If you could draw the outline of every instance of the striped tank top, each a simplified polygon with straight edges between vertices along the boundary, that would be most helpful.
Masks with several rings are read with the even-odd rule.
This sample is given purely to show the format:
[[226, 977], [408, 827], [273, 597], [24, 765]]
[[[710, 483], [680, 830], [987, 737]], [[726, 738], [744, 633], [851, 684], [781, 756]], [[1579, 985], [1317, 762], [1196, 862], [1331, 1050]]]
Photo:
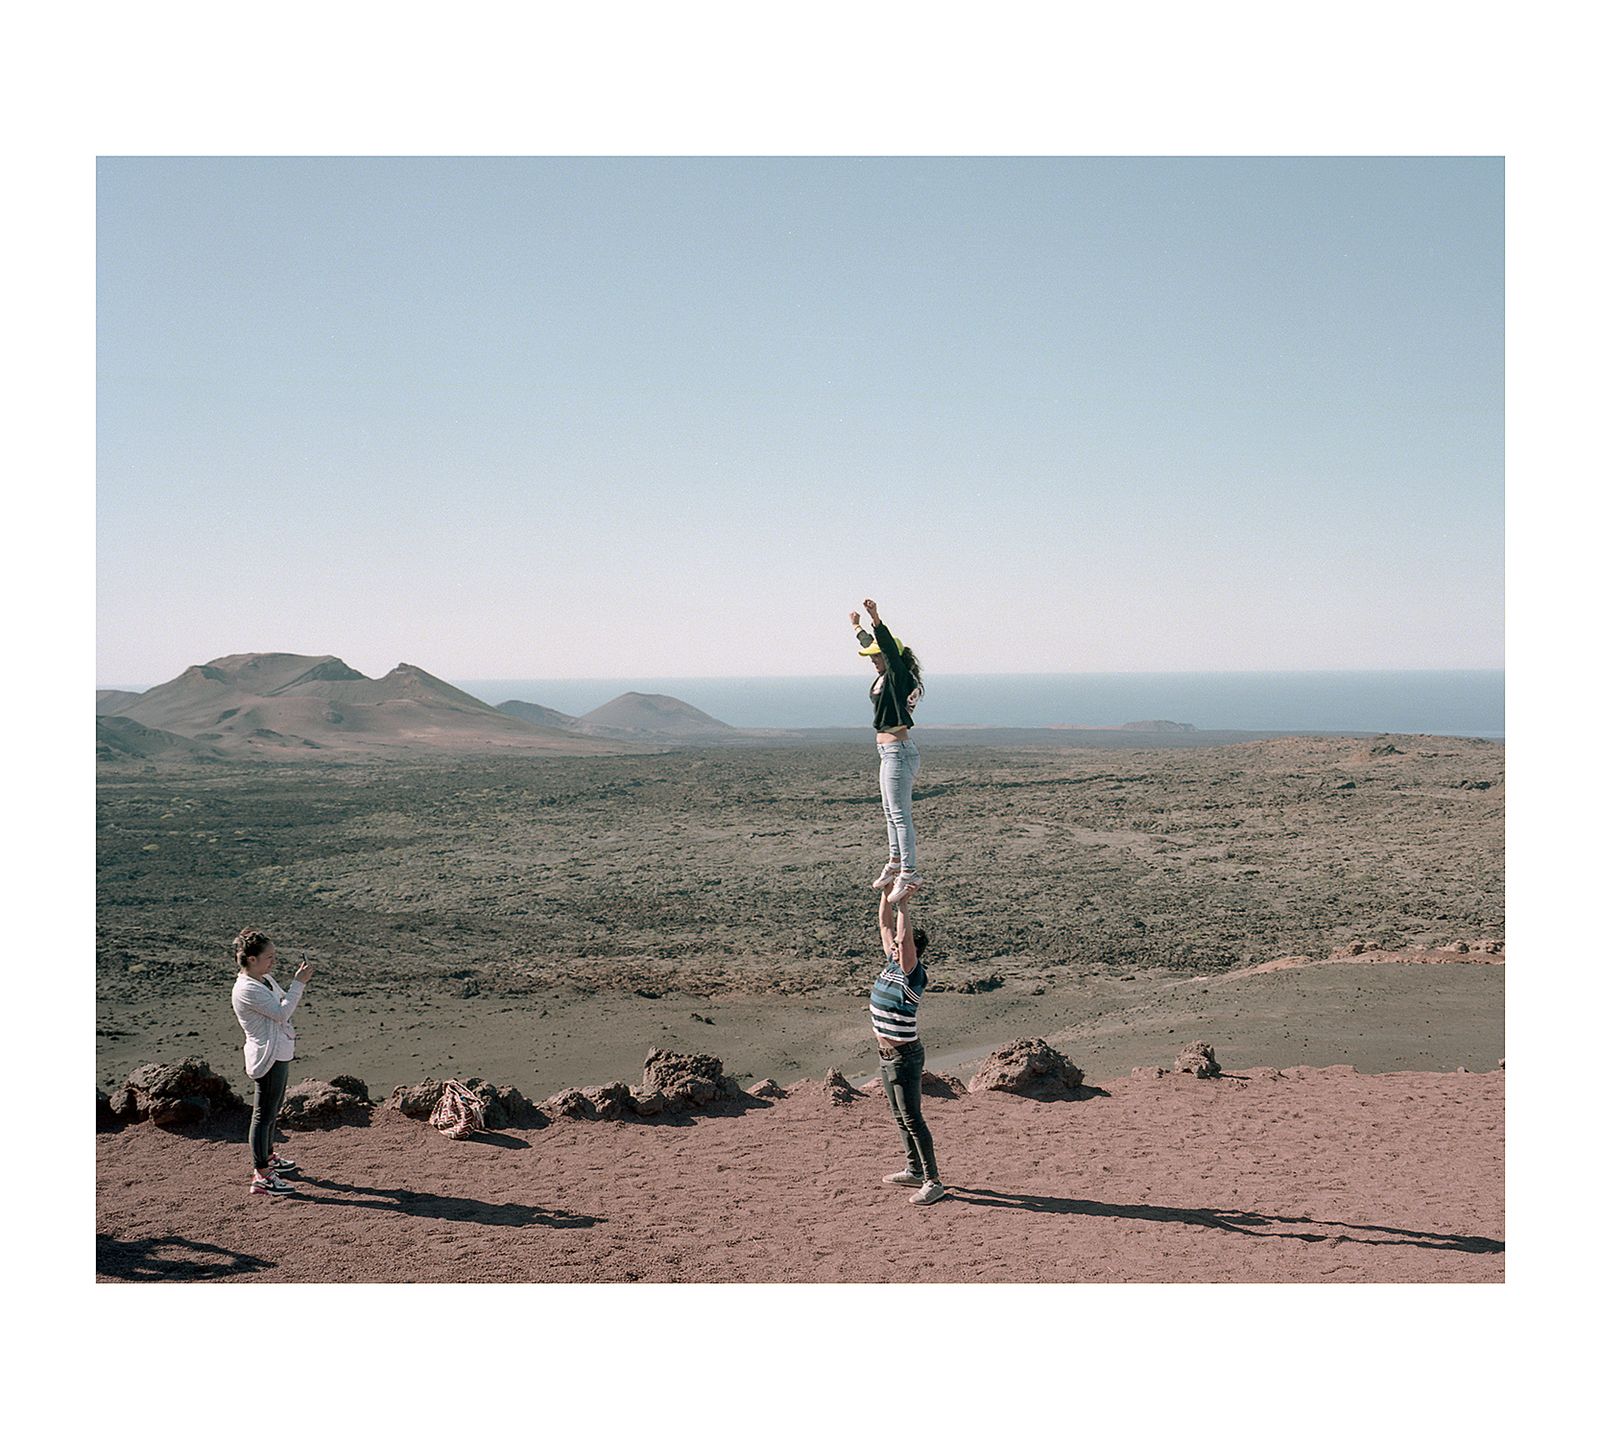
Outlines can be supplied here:
[[871, 991], [869, 1006], [874, 1033], [881, 1038], [900, 1045], [918, 1040], [917, 1012], [927, 981], [926, 969], [920, 959], [911, 974], [904, 974], [897, 959], [891, 956], [878, 976]]

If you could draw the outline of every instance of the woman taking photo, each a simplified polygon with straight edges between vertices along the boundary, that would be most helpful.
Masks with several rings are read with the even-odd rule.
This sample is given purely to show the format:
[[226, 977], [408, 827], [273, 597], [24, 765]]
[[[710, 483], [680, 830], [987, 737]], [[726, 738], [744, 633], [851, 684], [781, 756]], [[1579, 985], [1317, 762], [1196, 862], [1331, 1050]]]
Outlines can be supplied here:
[[254, 1082], [254, 1095], [249, 1133], [253, 1170], [249, 1193], [271, 1195], [298, 1193], [283, 1177], [299, 1168], [274, 1150], [274, 1131], [287, 1086], [289, 1062], [293, 1057], [296, 1034], [291, 1019], [314, 972], [309, 962], [301, 962], [286, 993], [270, 974], [277, 957], [272, 940], [260, 930], [245, 929], [235, 938], [234, 951], [239, 970], [232, 992], [232, 1007], [245, 1034], [244, 1055], [246, 1073]]
[[878, 676], [870, 688], [880, 765], [879, 780], [888, 838], [888, 861], [872, 888], [889, 891], [890, 903], [897, 904], [924, 884], [916, 869], [915, 833], [912, 817], [912, 792], [921, 757], [909, 734], [913, 725], [912, 712], [922, 695], [921, 666], [911, 649], [897, 640], [881, 620], [875, 600], [862, 601], [872, 621], [871, 633], [860, 628], [860, 612], [851, 612], [850, 619], [862, 647], [858, 653], [872, 659]]

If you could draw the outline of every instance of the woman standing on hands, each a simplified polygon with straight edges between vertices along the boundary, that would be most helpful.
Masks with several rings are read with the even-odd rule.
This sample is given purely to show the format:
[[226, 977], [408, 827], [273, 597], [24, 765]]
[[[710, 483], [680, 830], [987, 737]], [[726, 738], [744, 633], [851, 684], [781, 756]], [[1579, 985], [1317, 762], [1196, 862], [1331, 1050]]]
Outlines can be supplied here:
[[946, 1192], [939, 1179], [932, 1138], [921, 1111], [922, 1078], [926, 1053], [918, 1035], [917, 1013], [927, 982], [927, 970], [919, 957], [927, 945], [926, 933], [911, 926], [909, 897], [892, 906], [886, 893], [879, 900], [878, 922], [887, 962], [875, 982], [870, 997], [870, 1015], [880, 1054], [880, 1073], [889, 1106], [899, 1129], [907, 1160], [904, 1170], [884, 1177], [885, 1184], [918, 1188], [910, 1203], [925, 1206], [942, 1198]]
[[270, 974], [277, 956], [272, 940], [260, 930], [245, 929], [235, 938], [234, 949], [239, 971], [232, 990], [232, 1007], [245, 1034], [244, 1057], [247, 1075], [255, 1082], [249, 1137], [254, 1169], [249, 1194], [276, 1195], [298, 1193], [282, 1177], [299, 1167], [274, 1151], [274, 1131], [287, 1086], [289, 1062], [293, 1057], [296, 1034], [291, 1019], [314, 972], [311, 963], [301, 962], [286, 993]]
[[887, 827], [890, 857], [872, 888], [889, 891], [889, 902], [897, 904], [924, 884], [916, 870], [915, 835], [912, 819], [912, 788], [920, 766], [920, 754], [908, 734], [913, 725], [912, 712], [922, 694], [920, 663], [910, 648], [900, 643], [881, 620], [875, 600], [862, 601], [873, 622], [870, 634], [860, 628], [860, 612], [851, 612], [850, 619], [862, 647], [858, 653], [872, 659], [879, 676], [870, 689], [880, 762], [880, 788]]

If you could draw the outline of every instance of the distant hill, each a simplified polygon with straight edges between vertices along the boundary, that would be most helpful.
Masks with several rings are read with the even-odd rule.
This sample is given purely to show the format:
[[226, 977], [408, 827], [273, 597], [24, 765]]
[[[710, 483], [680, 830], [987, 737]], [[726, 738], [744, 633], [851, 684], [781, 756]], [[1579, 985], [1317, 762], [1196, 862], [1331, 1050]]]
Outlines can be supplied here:
[[1196, 727], [1190, 723], [1165, 720], [1145, 720], [1125, 723], [1115, 728], [1125, 731], [1160, 733], [1190, 733], [1196, 731]]
[[554, 709], [534, 703], [509, 699], [495, 708], [532, 724], [554, 729], [573, 729], [579, 725], [577, 718]]
[[96, 715], [114, 715], [119, 713], [131, 703], [141, 698], [141, 692], [107, 689], [96, 689]]
[[554, 753], [613, 753], [629, 747], [616, 737], [603, 738], [532, 723], [491, 706], [415, 666], [402, 663], [381, 678], [368, 678], [335, 656], [307, 656], [283, 653], [250, 653], [222, 657], [190, 668], [171, 680], [118, 705], [118, 716], [153, 731], [163, 731], [228, 755], [253, 754], [282, 758], [319, 753], [329, 757], [381, 753], [505, 750]]
[[213, 746], [191, 740], [168, 731], [148, 727], [125, 716], [103, 716], [97, 716], [96, 735], [97, 760], [112, 761], [135, 759], [219, 759], [222, 753]]
[[735, 738], [739, 733], [735, 728], [682, 701], [668, 695], [628, 692], [581, 716], [577, 723], [585, 733], [620, 738], [662, 738], [682, 741], [692, 739], [700, 741]]

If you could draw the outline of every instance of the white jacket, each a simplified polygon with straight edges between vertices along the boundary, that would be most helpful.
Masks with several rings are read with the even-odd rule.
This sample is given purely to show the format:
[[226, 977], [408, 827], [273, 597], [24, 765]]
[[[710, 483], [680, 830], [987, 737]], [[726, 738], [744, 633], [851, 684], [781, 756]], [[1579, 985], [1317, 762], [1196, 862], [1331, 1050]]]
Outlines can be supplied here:
[[286, 993], [270, 974], [257, 981], [241, 970], [232, 989], [233, 1009], [245, 1034], [244, 1055], [246, 1073], [253, 1080], [263, 1079], [277, 1062], [293, 1058], [296, 1033], [290, 1019], [305, 992], [305, 983], [295, 980]]

